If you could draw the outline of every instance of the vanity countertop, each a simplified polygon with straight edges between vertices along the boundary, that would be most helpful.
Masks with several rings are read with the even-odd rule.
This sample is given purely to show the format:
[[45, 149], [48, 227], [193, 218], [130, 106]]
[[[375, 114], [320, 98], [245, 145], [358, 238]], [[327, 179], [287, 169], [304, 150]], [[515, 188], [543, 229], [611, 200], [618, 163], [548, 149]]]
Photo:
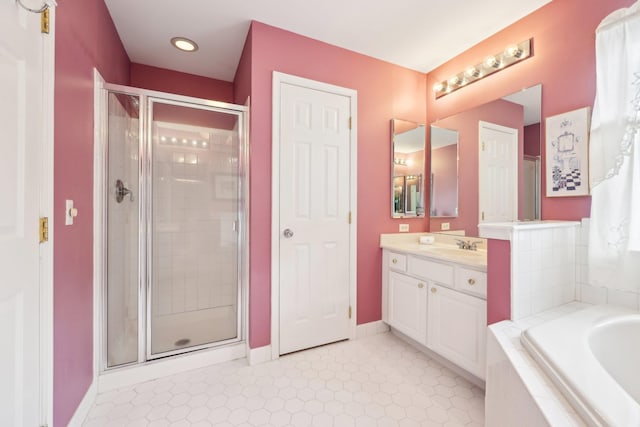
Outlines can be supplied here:
[[[457, 246], [450, 244], [444, 244], [437, 241], [433, 244], [422, 244], [418, 243], [418, 237], [425, 234], [420, 234], [413, 238], [405, 234], [400, 239], [388, 234], [386, 235], [381, 235], [380, 244], [381, 248], [408, 254], [461, 264], [481, 270], [486, 272], [487, 260], [487, 254], [486, 250], [479, 250], [475, 251], [459, 249]], [[465, 241], [470, 239], [462, 237]], [[479, 240], [474, 238], [473, 241]]]

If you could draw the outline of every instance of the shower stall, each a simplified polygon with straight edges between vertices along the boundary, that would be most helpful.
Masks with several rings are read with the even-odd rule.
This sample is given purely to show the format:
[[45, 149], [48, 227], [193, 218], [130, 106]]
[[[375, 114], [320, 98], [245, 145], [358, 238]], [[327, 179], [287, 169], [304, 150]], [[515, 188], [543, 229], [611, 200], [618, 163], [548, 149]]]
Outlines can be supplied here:
[[248, 189], [246, 107], [242, 106], [114, 85], [105, 84], [102, 95], [102, 207], [102, 272], [101, 276], [102, 370], [131, 365], [186, 352], [243, 341], [243, 302], [246, 277]]

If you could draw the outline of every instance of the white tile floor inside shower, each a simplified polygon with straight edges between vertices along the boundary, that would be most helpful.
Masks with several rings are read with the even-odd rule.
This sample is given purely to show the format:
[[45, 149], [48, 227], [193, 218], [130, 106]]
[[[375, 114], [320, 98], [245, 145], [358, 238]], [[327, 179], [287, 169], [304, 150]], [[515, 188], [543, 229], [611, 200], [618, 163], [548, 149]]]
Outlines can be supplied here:
[[85, 427], [114, 426], [314, 426], [322, 427], [341, 426], [484, 426], [484, 391], [389, 333], [385, 333], [356, 340], [337, 343], [285, 356], [275, 361], [249, 367], [244, 359], [203, 368], [113, 391], [99, 395], [85, 422]]

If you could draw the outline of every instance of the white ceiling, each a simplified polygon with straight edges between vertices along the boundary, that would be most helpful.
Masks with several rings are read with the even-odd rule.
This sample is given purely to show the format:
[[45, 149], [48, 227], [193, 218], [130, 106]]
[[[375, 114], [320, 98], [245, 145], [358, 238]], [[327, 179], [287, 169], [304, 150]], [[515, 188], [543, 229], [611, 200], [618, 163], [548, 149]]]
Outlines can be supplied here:
[[[251, 20], [255, 20], [415, 70], [427, 72], [545, 4], [551, 0], [402, 0], [398, 1], [376, 0], [329, 0], [315, 1], [293, 0], [127, 0], [105, 0], [129, 57], [135, 62], [228, 81], [233, 80]], [[173, 36], [187, 37], [196, 41], [201, 48], [195, 53], [179, 52], [168, 43]]]

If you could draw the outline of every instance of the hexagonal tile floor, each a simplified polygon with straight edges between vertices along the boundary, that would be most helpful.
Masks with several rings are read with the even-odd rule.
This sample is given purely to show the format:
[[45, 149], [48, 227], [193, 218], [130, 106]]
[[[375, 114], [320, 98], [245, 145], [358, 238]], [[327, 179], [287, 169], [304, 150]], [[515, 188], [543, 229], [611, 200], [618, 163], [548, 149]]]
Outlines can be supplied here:
[[326, 427], [357, 426], [367, 427], [380, 426], [482, 426], [484, 422], [484, 392], [480, 389], [389, 333], [385, 333], [361, 339], [337, 343], [284, 356], [275, 361], [249, 367], [245, 360], [234, 361], [171, 376], [99, 395], [83, 425], [87, 427], [110, 426], [178, 426], [182, 427], [227, 426], [303, 426]]

